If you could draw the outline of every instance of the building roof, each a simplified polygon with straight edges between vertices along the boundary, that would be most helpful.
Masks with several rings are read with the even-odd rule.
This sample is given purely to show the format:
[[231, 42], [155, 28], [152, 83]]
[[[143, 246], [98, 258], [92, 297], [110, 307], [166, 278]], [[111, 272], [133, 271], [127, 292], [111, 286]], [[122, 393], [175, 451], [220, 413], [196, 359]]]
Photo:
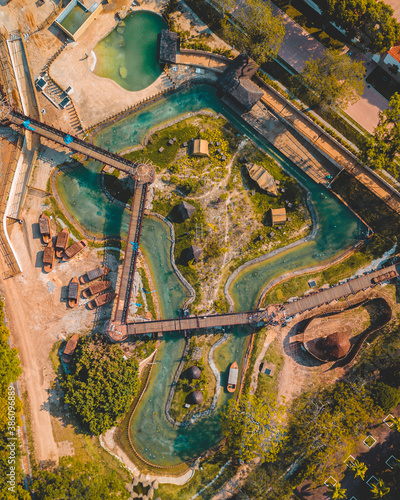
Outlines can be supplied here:
[[189, 400], [191, 404], [201, 404], [203, 401], [204, 397], [202, 392], [200, 391], [193, 391], [193, 392], [189, 394], [188, 399]]
[[280, 224], [286, 222], [286, 209], [283, 207], [284, 208], [272, 209], [271, 208], [272, 225]]
[[246, 166], [248, 172], [251, 178], [257, 183], [259, 187], [274, 195], [278, 195], [277, 187], [274, 179], [272, 175], [261, 166], [251, 163], [247, 163]]
[[39, 219], [39, 225], [40, 233], [43, 234], [50, 234], [50, 222], [48, 217], [46, 216], [41, 216]]
[[195, 262], [198, 262], [201, 254], [202, 253], [202, 249], [196, 246], [192, 245], [191, 246], [189, 249], [189, 253], [188, 254], [189, 260], [195, 259]]
[[221, 75], [218, 80], [219, 85], [223, 91], [230, 95], [236, 102], [246, 110], [249, 111], [263, 95], [262, 90], [255, 84], [251, 81], [251, 77], [257, 72], [259, 66], [245, 53], [240, 53], [234, 60], [230, 61], [228, 66]]
[[158, 36], [158, 58], [160, 62], [167, 63], [176, 64], [176, 55], [179, 50], [180, 46], [180, 38], [176, 33], [163, 29]]
[[187, 374], [188, 378], [195, 379], [199, 379], [201, 376], [201, 370], [198, 366], [194, 365], [188, 369]]
[[52, 264], [54, 261], [54, 248], [52, 244], [50, 245], [52, 246], [46, 246], [43, 253], [43, 263], [46, 264]]
[[188, 203], [184, 201], [181, 201], [183, 202], [179, 205], [178, 209], [183, 219], [187, 219], [191, 217], [196, 210], [196, 208]]
[[192, 155], [199, 156], [209, 156], [208, 141], [203, 139], [196, 139], [193, 141], [192, 150]]
[[69, 237], [69, 233], [68, 229], [64, 228], [61, 232], [58, 233], [56, 241], [56, 248], [58, 248], [65, 249], [68, 243]]
[[229, 371], [228, 382], [229, 385], [235, 385], [237, 384], [238, 376], [238, 368], [233, 367], [231, 366]]
[[347, 355], [351, 347], [350, 341], [345, 333], [341, 332], [336, 332], [326, 337], [320, 338], [316, 341], [314, 348], [315, 353], [318, 358], [326, 360], [336, 360], [342, 358]]
[[388, 52], [388, 54], [392, 56], [396, 61], [400, 63], [400, 42], [399, 40], [393, 47], [392, 46]]
[[73, 282], [71, 281], [68, 287], [68, 299], [77, 299], [78, 295], [79, 288], [79, 284], [77, 282]]
[[101, 277], [104, 273], [103, 268], [99, 266], [94, 269], [87, 271], [86, 276], [87, 274], [88, 281], [91, 281]]

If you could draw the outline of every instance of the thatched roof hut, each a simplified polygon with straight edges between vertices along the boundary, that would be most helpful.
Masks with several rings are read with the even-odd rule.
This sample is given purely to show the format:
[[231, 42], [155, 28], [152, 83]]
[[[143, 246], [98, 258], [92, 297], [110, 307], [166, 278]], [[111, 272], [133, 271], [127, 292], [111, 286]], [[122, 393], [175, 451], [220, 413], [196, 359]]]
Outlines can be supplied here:
[[201, 370], [198, 366], [194, 365], [188, 369], [187, 374], [188, 378], [192, 379], [199, 379], [201, 376]]
[[188, 400], [190, 404], [201, 404], [203, 401], [204, 397], [202, 392], [197, 390], [198, 391], [194, 391], [188, 395]]
[[233, 60], [229, 64], [219, 78], [218, 83], [223, 92], [231, 97], [239, 107], [248, 112], [263, 96], [263, 92], [251, 79], [258, 70], [258, 65], [245, 53], [241, 53]]
[[271, 213], [272, 223], [273, 227], [275, 225], [282, 224], [286, 222], [286, 210], [283, 206], [283, 208], [273, 209], [271, 209]]
[[351, 347], [351, 345], [347, 335], [342, 332], [336, 332], [326, 337], [323, 337], [316, 340], [312, 354], [313, 354], [320, 359], [325, 360], [337, 360], [342, 358], [347, 355]]
[[180, 214], [184, 220], [189, 218], [193, 215], [196, 210], [196, 208], [188, 203], [184, 201], [181, 201], [183, 202], [179, 205], [178, 210]]
[[166, 63], [175, 64], [177, 61], [177, 54], [180, 48], [180, 37], [174, 32], [165, 29], [160, 32], [158, 36], [158, 58], [160, 63]]
[[262, 166], [251, 163], [247, 163], [246, 167], [250, 177], [257, 183], [260, 188], [275, 196], [279, 193], [273, 176], [266, 170]]
[[202, 251], [202, 249], [196, 246], [193, 245], [192, 244], [188, 250], [188, 260], [193, 260], [196, 262], [198, 262], [200, 258]]
[[192, 155], [195, 156], [201, 156], [205, 157], [205, 156], [209, 157], [209, 144], [207, 140], [201, 139], [194, 139], [192, 145]]

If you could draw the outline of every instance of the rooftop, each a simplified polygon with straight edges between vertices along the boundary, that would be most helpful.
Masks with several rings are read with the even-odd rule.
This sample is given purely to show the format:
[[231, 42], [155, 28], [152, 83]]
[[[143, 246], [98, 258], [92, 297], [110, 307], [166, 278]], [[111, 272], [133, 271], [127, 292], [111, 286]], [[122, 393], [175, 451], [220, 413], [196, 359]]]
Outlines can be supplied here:
[[163, 29], [158, 36], [158, 58], [160, 62], [167, 63], [175, 64], [177, 62], [176, 57], [180, 47], [180, 39], [177, 33]]

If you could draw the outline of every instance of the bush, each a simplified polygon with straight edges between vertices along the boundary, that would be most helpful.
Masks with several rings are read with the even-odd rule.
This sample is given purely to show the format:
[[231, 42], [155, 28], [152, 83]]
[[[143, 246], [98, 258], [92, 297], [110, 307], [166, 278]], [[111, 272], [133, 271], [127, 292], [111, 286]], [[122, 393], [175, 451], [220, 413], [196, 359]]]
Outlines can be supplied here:
[[381, 381], [373, 383], [370, 389], [371, 395], [376, 405], [382, 408], [386, 413], [395, 408], [400, 401], [400, 390], [389, 385]]

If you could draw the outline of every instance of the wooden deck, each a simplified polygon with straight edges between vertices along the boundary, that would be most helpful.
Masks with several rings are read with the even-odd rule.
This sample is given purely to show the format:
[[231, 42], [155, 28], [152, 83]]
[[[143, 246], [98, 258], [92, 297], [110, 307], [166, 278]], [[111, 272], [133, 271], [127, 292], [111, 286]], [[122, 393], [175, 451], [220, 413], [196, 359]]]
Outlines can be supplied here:
[[390, 272], [394, 271], [396, 277], [399, 275], [395, 265], [369, 273], [337, 285], [325, 290], [319, 291], [314, 294], [307, 295], [293, 302], [287, 303], [284, 306], [284, 312], [286, 317], [291, 317], [296, 314], [299, 314], [306, 311], [348, 296], [377, 285], [371, 281], [375, 278]]
[[29, 121], [29, 126], [33, 129], [32, 131], [43, 137], [70, 149], [76, 152], [81, 153], [95, 160], [129, 174], [132, 174], [136, 167], [136, 164], [116, 154], [110, 152], [80, 139], [78, 137], [72, 136], [73, 141], [67, 144], [64, 140], [67, 134], [55, 128], [33, 119], [13, 109], [9, 114], [8, 118], [12, 124], [24, 127], [24, 122]]
[[117, 304], [114, 320], [119, 323], [125, 323], [127, 317], [131, 298], [139, 244], [143, 219], [147, 192], [148, 184], [136, 181], [135, 186], [131, 210], [131, 215], [123, 266], [120, 282]]

